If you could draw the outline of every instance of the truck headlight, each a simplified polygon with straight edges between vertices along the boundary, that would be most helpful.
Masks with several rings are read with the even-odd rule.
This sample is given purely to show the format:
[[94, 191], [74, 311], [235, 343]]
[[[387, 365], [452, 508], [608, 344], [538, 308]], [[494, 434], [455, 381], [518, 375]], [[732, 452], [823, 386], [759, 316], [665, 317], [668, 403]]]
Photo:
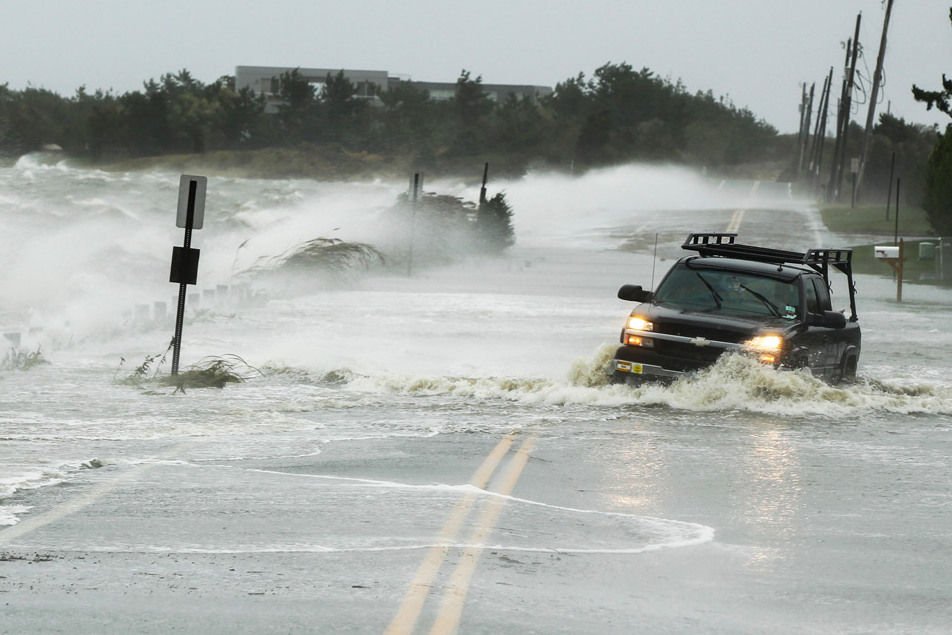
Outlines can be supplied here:
[[653, 339], [633, 334], [625, 334], [624, 343], [630, 346], [637, 346], [647, 348], [654, 348], [654, 343]]
[[631, 315], [627, 320], [622, 336], [622, 342], [630, 346], [636, 346], [650, 348], [654, 347], [654, 341], [649, 337], [642, 336], [642, 332], [649, 332], [653, 331], [653, 323], [638, 315]]
[[772, 364], [776, 363], [782, 350], [783, 344], [783, 339], [780, 335], [772, 334], [767, 334], [754, 337], [744, 342], [744, 348], [756, 354], [761, 362], [768, 364]]
[[653, 331], [653, 323], [639, 316], [633, 315], [628, 318], [626, 326], [627, 329], [639, 331]]

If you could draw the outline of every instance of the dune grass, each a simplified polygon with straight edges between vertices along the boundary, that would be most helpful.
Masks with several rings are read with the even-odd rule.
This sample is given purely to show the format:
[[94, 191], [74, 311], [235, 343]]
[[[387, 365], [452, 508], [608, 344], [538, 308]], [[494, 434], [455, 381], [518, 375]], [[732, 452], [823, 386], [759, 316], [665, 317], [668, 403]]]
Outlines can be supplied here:
[[[852, 208], [848, 205], [833, 205], [820, 208], [823, 221], [830, 230], [836, 233], [881, 235], [892, 237], [896, 229], [896, 211], [894, 205], [890, 207], [888, 220], [886, 216], [886, 206], [882, 205], [863, 205]], [[901, 206], [899, 211], [898, 236], [916, 237], [931, 236], [935, 235], [926, 213], [920, 206]]]

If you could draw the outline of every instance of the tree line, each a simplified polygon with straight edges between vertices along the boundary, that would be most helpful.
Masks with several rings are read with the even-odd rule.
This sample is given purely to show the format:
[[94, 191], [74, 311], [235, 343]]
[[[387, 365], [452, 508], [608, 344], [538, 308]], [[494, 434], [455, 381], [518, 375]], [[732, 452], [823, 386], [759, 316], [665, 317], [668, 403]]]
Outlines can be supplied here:
[[[672, 82], [645, 68], [637, 70], [627, 63], [605, 64], [588, 77], [582, 73], [558, 83], [552, 93], [537, 99], [510, 97], [496, 102], [483, 90], [481, 78], [462, 70], [451, 99], [439, 101], [411, 82], [400, 82], [374, 99], [359, 97], [357, 87], [342, 73], [327, 76], [319, 88], [292, 69], [275, 78], [277, 98], [270, 109], [264, 96], [245, 88], [236, 89], [233, 75], [205, 84], [184, 70], [144, 82], [142, 89], [119, 94], [80, 88], [69, 98], [41, 88], [12, 89], [0, 84], [0, 155], [15, 156], [55, 143], [71, 155], [100, 163], [126, 158], [287, 147], [342, 157], [342, 153], [376, 155], [427, 171], [472, 171], [474, 162], [488, 160], [498, 173], [522, 171], [533, 164], [570, 170], [631, 161], [668, 161], [726, 171], [750, 164], [793, 165], [797, 154], [797, 137], [782, 134], [746, 109], [710, 92], [690, 92], [680, 81]], [[867, 200], [886, 195], [893, 154], [903, 179], [904, 199], [918, 205], [928, 192], [938, 192], [952, 178], [929, 176], [929, 154], [938, 139], [935, 130], [883, 114], [875, 130], [864, 189]], [[856, 124], [849, 126], [847, 142], [854, 148], [863, 133]], [[951, 156], [949, 135], [943, 135], [945, 154]], [[829, 165], [832, 143], [823, 164]], [[937, 154], [932, 163], [948, 161]], [[944, 194], [928, 194], [938, 201]]]
[[32, 86], [19, 92], [0, 84], [0, 154], [17, 155], [55, 143], [71, 155], [98, 160], [210, 151], [335, 144], [346, 150], [412, 158], [419, 164], [482, 156], [506, 157], [506, 165], [524, 165], [536, 161], [559, 165], [590, 166], [632, 160], [668, 160], [700, 165], [720, 166], [775, 159], [787, 149], [778, 143], [777, 131], [752, 113], [708, 92], [691, 93], [682, 85], [624, 63], [603, 65], [590, 77], [580, 74], [556, 85], [553, 94], [534, 99], [512, 97], [496, 102], [482, 88], [482, 80], [464, 70], [456, 81], [453, 99], [437, 100], [411, 82], [401, 82], [372, 101], [358, 96], [356, 86], [341, 73], [328, 76], [319, 90], [294, 69], [279, 76], [277, 111], [266, 111], [265, 97], [246, 89], [236, 89], [233, 76], [225, 76], [207, 85], [184, 70], [144, 82], [142, 89], [121, 94], [80, 89], [70, 98]]
[[[939, 234], [947, 236], [952, 234], [952, 123], [946, 125], [945, 132], [938, 135], [938, 140], [929, 158], [925, 173], [923, 204], [933, 227]], [[952, 118], [952, 81], [943, 73], [940, 89], [928, 90], [914, 85], [912, 89], [914, 98], [925, 105], [928, 110], [934, 108]], [[949, 19], [952, 24], [952, 8], [949, 8]]]

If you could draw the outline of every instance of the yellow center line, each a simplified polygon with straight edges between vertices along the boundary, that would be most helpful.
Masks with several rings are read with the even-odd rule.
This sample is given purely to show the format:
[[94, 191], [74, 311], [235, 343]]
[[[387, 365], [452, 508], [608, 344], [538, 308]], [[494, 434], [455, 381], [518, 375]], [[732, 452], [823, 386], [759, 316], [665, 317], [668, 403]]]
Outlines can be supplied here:
[[738, 209], [734, 211], [734, 212], [725, 233], [736, 233], [739, 229], [744, 217], [745, 213], [745, 209]]
[[456, 633], [459, 626], [466, 596], [475, 570], [482, 553], [485, 542], [495, 527], [506, 502], [505, 497], [511, 494], [528, 460], [530, 452], [534, 444], [534, 438], [530, 437], [526, 439], [508, 465], [499, 485], [493, 490], [503, 495], [491, 500], [480, 516], [475, 528], [467, 541], [468, 546], [463, 553], [453, 573], [430, 634], [435, 635], [447, 635]]
[[[434, 581], [448, 553], [446, 544], [454, 540], [479, 495], [475, 493], [469, 493], [457, 504], [438, 535], [440, 544], [431, 548], [421, 564], [396, 614], [385, 631], [385, 635], [403, 635], [412, 633]], [[501, 461], [508, 452], [514, 441], [515, 435], [510, 433], [500, 441], [474, 473], [470, 481], [473, 486], [484, 489]]]

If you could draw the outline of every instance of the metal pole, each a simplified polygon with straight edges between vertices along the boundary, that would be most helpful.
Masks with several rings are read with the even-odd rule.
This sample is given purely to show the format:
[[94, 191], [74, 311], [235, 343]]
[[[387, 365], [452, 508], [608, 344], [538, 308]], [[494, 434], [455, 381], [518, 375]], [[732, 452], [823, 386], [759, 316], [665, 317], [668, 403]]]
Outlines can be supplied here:
[[888, 192], [887, 196], [886, 215], [886, 221], [888, 222], [890, 219], [890, 207], [892, 195], [892, 185], [894, 177], [895, 165], [895, 152], [892, 153], [890, 172]]
[[411, 205], [410, 234], [408, 255], [407, 274], [409, 278], [412, 274], [415, 217], [419, 194], [421, 177], [420, 173], [415, 173], [413, 179]]
[[900, 198], [900, 191], [901, 179], [897, 177], [896, 184], [895, 216], [894, 240], [894, 244], [898, 244], [898, 234], [899, 216], [900, 208], [899, 204]]
[[939, 256], [936, 260], [936, 262], [939, 266], [939, 282], [945, 282], [945, 258], [943, 250], [946, 244], [942, 242], [942, 238], [943, 237], [939, 236]]
[[[173, 353], [171, 373], [174, 377], [178, 374], [185, 306], [187, 286], [184, 282], [179, 285], [175, 331], [173, 342]], [[189, 187], [184, 244], [184, 248], [186, 255], [190, 248], [197, 187], [197, 182], [193, 180], [189, 183]]]
[[484, 169], [482, 181], [482, 185], [480, 191], [479, 202], [480, 206], [486, 203], [487, 186], [488, 174], [489, 163], [487, 161], [484, 165]]
[[897, 265], [897, 302], [902, 303], [902, 291], [904, 268], [904, 241], [899, 239], [899, 261]]

